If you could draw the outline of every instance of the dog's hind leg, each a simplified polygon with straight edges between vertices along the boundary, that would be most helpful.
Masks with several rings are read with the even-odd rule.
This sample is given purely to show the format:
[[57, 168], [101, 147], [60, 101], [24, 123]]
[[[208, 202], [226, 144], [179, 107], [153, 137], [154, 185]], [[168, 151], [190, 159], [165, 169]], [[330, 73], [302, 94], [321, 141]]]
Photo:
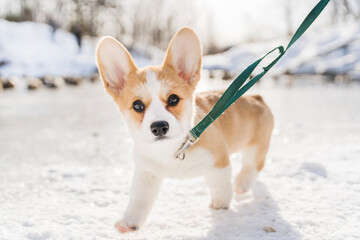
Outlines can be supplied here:
[[263, 168], [269, 144], [264, 144], [262, 145], [253, 145], [247, 148], [243, 152], [243, 165], [241, 171], [237, 174], [234, 185], [235, 187], [235, 192], [239, 193], [243, 193], [248, 191], [251, 187], [259, 172]]

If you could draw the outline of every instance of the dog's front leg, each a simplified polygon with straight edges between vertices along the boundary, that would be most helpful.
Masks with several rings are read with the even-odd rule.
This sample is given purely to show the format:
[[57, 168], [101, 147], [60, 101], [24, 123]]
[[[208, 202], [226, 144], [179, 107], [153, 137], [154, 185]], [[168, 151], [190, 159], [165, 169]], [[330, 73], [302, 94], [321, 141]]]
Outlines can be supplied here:
[[205, 175], [206, 182], [207, 182], [210, 188], [211, 192], [211, 200], [210, 207], [214, 209], [225, 209], [229, 208], [232, 196], [231, 177], [231, 169], [230, 165], [229, 165], [224, 168], [218, 169], [220, 168], [215, 168], [215, 167], [209, 170]]
[[116, 228], [117, 228], [119, 232], [124, 233], [128, 231], [134, 231], [139, 229], [145, 221], [153, 205], [158, 193], [162, 180], [162, 179], [146, 171], [140, 170], [135, 170], [131, 188], [130, 193], [130, 197], [128, 205], [124, 215], [123, 219], [116, 224]]

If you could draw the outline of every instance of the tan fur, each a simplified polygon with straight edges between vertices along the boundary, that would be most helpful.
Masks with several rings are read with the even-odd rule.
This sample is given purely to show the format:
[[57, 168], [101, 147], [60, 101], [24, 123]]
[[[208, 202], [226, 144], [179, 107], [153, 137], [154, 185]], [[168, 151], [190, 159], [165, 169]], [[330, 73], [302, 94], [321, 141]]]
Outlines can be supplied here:
[[167, 64], [162, 65], [164, 66], [156, 67], [148, 67], [141, 69], [137, 69], [129, 74], [128, 80], [121, 92], [121, 94], [114, 94], [107, 83], [104, 78], [102, 78], [106, 89], [109, 94], [113, 96], [114, 100], [118, 105], [121, 111], [131, 110], [131, 114], [134, 120], [140, 124], [144, 116], [145, 112], [139, 113], [134, 111], [132, 108], [133, 101], [140, 100], [145, 104], [145, 108], [150, 105], [151, 101], [151, 96], [144, 94], [139, 94], [138, 88], [146, 82], [146, 72], [151, 71], [155, 72], [157, 79], [161, 80], [163, 85], [167, 85], [171, 91], [161, 94], [160, 98], [163, 102], [165, 107], [167, 105], [167, 101], [170, 95], [175, 94], [179, 96], [180, 100], [179, 104], [175, 106], [170, 106], [166, 109], [171, 112], [179, 120], [183, 114], [184, 108], [184, 99], [192, 99], [195, 86], [193, 87], [188, 83], [183, 80], [180, 76], [178, 76], [174, 69]]
[[[220, 168], [226, 167], [229, 163], [229, 155], [239, 151], [240, 149], [252, 146], [257, 146], [259, 150], [256, 159], [257, 168], [259, 172], [263, 167], [271, 136], [274, 123], [273, 116], [270, 109], [258, 94], [253, 96], [243, 96], [239, 99], [222, 114], [201, 136], [198, 142], [193, 146], [189, 148], [189, 151], [198, 147], [202, 147], [207, 149], [215, 156], [215, 167]], [[121, 111], [132, 109], [132, 103], [136, 100], [142, 100], [146, 108], [151, 102], [151, 96], [138, 96], [137, 88], [146, 82], [146, 72], [150, 70], [156, 73], [157, 78], [169, 87], [171, 91], [160, 96], [166, 107], [167, 98], [172, 94], [176, 94], [182, 99], [192, 99], [195, 90], [195, 86], [184, 81], [166, 61], [161, 67], [149, 67], [132, 71], [129, 76], [129, 80], [122, 91], [120, 95], [113, 95], [115, 102], [118, 104]], [[195, 123], [201, 120], [212, 108], [224, 91], [219, 90], [200, 93], [195, 96], [196, 110]], [[184, 109], [184, 102], [180, 100], [179, 104], [174, 107], [169, 107], [168, 110], [173, 113], [176, 118], [180, 118]], [[144, 113], [138, 113], [132, 110], [131, 113], [135, 122], [141, 123]], [[108, 84], [104, 81], [105, 87], [110, 94], [111, 90], [108, 88]]]
[[[274, 123], [273, 114], [260, 95], [243, 96], [232, 105], [204, 131], [196, 144], [187, 149], [189, 158], [181, 163], [167, 161], [175, 161], [175, 151], [179, 148], [192, 123], [198, 123], [213, 107], [224, 91], [211, 91], [194, 94], [196, 86], [200, 78], [202, 49], [200, 41], [192, 29], [183, 27], [172, 39], [168, 48], [164, 62], [161, 66], [152, 66], [141, 69], [137, 68], [126, 48], [112, 37], [104, 37], [98, 45], [96, 52], [98, 68], [106, 90], [113, 98], [119, 107], [131, 129], [135, 131], [134, 138], [137, 143], [134, 150], [140, 152], [136, 157], [136, 164], [144, 164], [144, 168], [136, 166], [130, 197], [130, 201], [123, 218], [116, 226], [121, 233], [136, 230], [143, 224], [153, 204], [160, 186], [162, 178], [168, 176], [189, 177], [203, 174], [211, 190], [211, 200], [210, 207], [217, 209], [228, 209], [232, 198], [231, 176], [231, 170], [229, 166], [229, 157], [232, 153], [243, 150], [243, 167], [236, 177], [233, 189], [240, 194], [249, 190], [258, 173], [263, 167], [270, 140]], [[154, 131], [152, 125], [160, 120], [165, 120], [169, 127]], [[136, 100], [141, 101], [145, 107], [144, 111], [138, 112], [134, 110], [133, 105]], [[166, 134], [172, 141], [163, 140], [156, 146], [154, 136], [158, 136]], [[176, 105], [168, 103], [169, 95], [176, 94], [180, 100]], [[142, 141], [142, 137], [150, 139], [147, 143]]]
[[166, 102], [168, 98], [171, 94], [175, 94], [179, 96], [180, 97], [180, 101], [178, 105], [170, 107], [167, 107], [167, 110], [171, 112], [178, 120], [182, 117], [185, 106], [184, 105], [184, 99], [192, 99], [195, 88], [189, 87], [189, 84], [182, 79], [181, 78], [181, 77], [177, 75], [173, 68], [171, 68], [166, 65], [162, 66], [157, 72], [157, 76], [160, 81], [165, 81], [170, 86], [171, 90], [172, 91], [167, 94], [167, 96], [161, 96], [161, 99]]
[[[258, 172], [262, 169], [270, 140], [274, 123], [273, 116], [270, 109], [258, 94], [253, 96], [243, 96], [232, 105], [202, 134], [198, 142], [194, 146], [190, 147], [190, 151], [198, 147], [203, 147], [209, 150], [216, 157], [215, 167], [220, 168], [226, 167], [229, 163], [229, 155], [242, 149], [252, 146], [257, 146], [259, 150], [256, 157], [256, 161]], [[197, 94], [196, 99], [197, 112], [195, 122], [200, 121], [212, 108], [224, 91], [210, 91]]]
[[[146, 107], [150, 105], [152, 97], [144, 95], [139, 95], [138, 88], [146, 82], [146, 72], [151, 71], [155, 72], [156, 76], [162, 83], [164, 85], [168, 86], [168, 88], [172, 90], [159, 96], [165, 106], [170, 95], [175, 94], [180, 97], [180, 101], [177, 106], [167, 107], [167, 110], [171, 112], [179, 120], [184, 110], [184, 103], [183, 99], [193, 99], [193, 93], [200, 78], [201, 66], [201, 57], [198, 64], [198, 68], [194, 75], [190, 76], [185, 74], [176, 72], [176, 67], [172, 60], [171, 51], [174, 40], [178, 34], [184, 34], [189, 35], [195, 34], [193, 30], [189, 28], [184, 28], [174, 36], [169, 45], [165, 59], [161, 66], [151, 66], [141, 69], [137, 68], [130, 55], [130, 54], [122, 44], [118, 43], [119, 46], [126, 52], [131, 70], [129, 74], [126, 78], [126, 83], [120, 93], [120, 94], [113, 90], [104, 77], [106, 69], [99, 60], [97, 61], [100, 75], [106, 90], [114, 99], [123, 114], [125, 110], [130, 110], [133, 118], [138, 124], [140, 126], [144, 115], [146, 111]], [[140, 113], [136, 112], [132, 109], [132, 103], [137, 100], [141, 100], [145, 106], [145, 112]], [[97, 49], [97, 59], [99, 59], [99, 52]], [[100, 48], [101, 42], [98, 47], [98, 50]]]
[[[195, 145], [190, 147], [189, 151], [200, 147], [208, 149], [215, 156], [215, 168], [223, 168], [229, 165], [229, 155], [242, 149], [253, 146], [257, 147], [256, 163], [258, 171], [262, 169], [264, 164], [265, 158], [268, 148], [274, 123], [273, 116], [270, 109], [259, 94], [252, 96], [243, 96], [239, 99], [222, 114], [201, 136], [199, 140]], [[199, 67], [193, 76], [184, 75], [183, 73], [177, 73], [171, 55], [172, 44], [176, 37], [175, 35], [168, 48], [165, 60], [161, 66], [153, 66], [140, 69], [137, 68], [126, 49], [120, 44], [126, 52], [128, 56], [131, 69], [125, 85], [120, 94], [116, 93], [106, 81], [103, 74], [106, 70], [100, 63], [99, 71], [105, 87], [108, 93], [112, 96], [122, 112], [130, 109], [133, 119], [140, 124], [145, 113], [137, 113], [132, 109], [132, 105], [135, 100], [141, 100], [145, 105], [145, 109], [151, 102], [151, 96], [139, 95], [138, 87], [146, 82], [146, 72], [150, 70], [155, 72], [157, 78], [171, 90], [159, 96], [166, 106], [167, 99], [171, 94], [175, 94], [179, 96], [181, 100], [177, 106], [166, 108], [178, 119], [181, 117], [184, 110], [183, 99], [189, 99], [194, 100], [194, 93], [197, 83], [200, 79], [201, 63], [201, 57], [199, 63]], [[210, 91], [197, 94], [195, 98], [196, 106], [196, 110], [195, 123], [199, 122], [212, 108], [224, 91]], [[181, 30], [186, 34], [193, 31], [190, 29]]]

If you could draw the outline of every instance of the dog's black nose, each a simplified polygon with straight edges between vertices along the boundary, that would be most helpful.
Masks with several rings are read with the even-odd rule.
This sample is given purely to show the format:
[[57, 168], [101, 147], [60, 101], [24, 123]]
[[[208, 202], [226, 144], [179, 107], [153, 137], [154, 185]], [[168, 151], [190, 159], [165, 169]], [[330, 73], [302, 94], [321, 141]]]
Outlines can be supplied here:
[[152, 123], [150, 127], [152, 133], [156, 136], [164, 136], [167, 132], [169, 128], [169, 124], [165, 121], [159, 121]]

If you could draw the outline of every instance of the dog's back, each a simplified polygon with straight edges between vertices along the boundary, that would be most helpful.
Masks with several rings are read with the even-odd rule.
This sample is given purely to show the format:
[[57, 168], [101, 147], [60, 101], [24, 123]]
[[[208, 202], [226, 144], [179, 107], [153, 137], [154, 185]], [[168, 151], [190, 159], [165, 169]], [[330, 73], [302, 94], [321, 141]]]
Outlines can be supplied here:
[[[228, 158], [221, 156], [224, 154], [219, 154], [219, 148], [224, 148], [229, 155], [236, 152], [253, 148], [257, 148], [256, 167], [259, 172], [263, 167], [267, 150], [269, 145], [274, 123], [273, 113], [260, 95], [248, 95], [240, 98], [225, 111], [203, 134], [200, 140], [203, 140], [203, 145], [207, 145], [208, 149], [220, 157], [215, 161], [218, 167], [226, 166], [228, 163]], [[215, 91], [201, 92], [196, 95], [196, 112], [195, 123], [201, 120], [213, 107], [224, 92], [223, 90], [217, 90]]]

